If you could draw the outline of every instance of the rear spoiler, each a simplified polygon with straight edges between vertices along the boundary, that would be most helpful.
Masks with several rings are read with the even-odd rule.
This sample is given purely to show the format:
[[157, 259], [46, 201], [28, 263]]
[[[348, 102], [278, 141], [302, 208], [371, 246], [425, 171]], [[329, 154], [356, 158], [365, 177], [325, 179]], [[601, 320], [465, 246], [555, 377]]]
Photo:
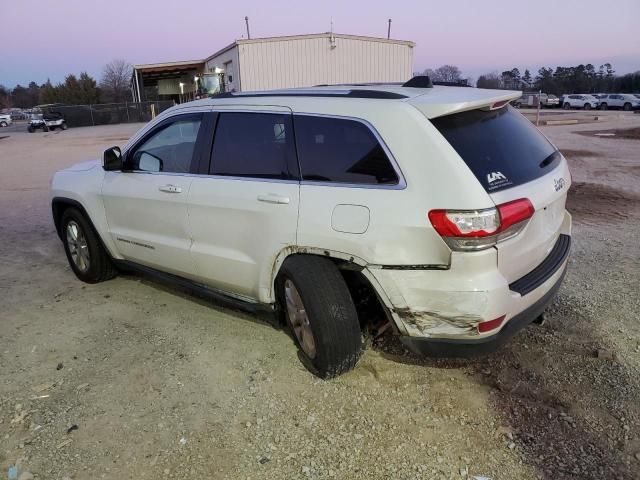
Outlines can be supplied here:
[[461, 112], [478, 109], [496, 109], [501, 108], [509, 102], [522, 96], [522, 92], [518, 91], [493, 90], [472, 88], [440, 87], [421, 95], [411, 98], [407, 102], [423, 113], [428, 118], [435, 118]]

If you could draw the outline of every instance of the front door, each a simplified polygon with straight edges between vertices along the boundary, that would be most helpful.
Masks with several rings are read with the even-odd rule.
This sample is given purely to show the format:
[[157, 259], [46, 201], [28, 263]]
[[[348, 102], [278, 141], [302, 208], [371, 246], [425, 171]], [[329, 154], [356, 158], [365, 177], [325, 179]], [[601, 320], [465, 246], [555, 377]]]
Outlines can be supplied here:
[[188, 277], [194, 274], [189, 251], [191, 244], [188, 228], [187, 199], [193, 178], [191, 174], [197, 147], [206, 135], [201, 126], [204, 115], [197, 113], [173, 116], [162, 122], [145, 136], [125, 154], [125, 169], [121, 171], [107, 172], [103, 184], [102, 193], [109, 230], [120, 254], [127, 260], [171, 273]]
[[206, 175], [194, 177], [189, 194], [189, 227], [193, 240], [191, 251], [199, 279], [210, 286], [252, 300], [269, 302], [271, 277], [274, 262], [278, 253], [295, 244], [299, 201], [299, 184], [291, 115], [289, 109], [269, 107], [270, 113], [254, 111], [250, 108], [241, 112], [220, 110], [216, 115], [217, 119], [209, 169]]

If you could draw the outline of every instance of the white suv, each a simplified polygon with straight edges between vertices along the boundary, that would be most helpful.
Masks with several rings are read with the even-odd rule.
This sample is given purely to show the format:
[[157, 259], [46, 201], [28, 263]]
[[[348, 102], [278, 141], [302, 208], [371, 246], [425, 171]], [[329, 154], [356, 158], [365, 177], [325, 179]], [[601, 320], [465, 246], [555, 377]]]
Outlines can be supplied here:
[[597, 108], [599, 105], [599, 100], [595, 97], [591, 95], [586, 95], [572, 94], [570, 95], [565, 95], [561, 96], [562, 106], [565, 109], [578, 108], [588, 110]]
[[135, 134], [124, 147], [105, 150], [102, 164], [95, 160], [55, 173], [51, 189], [54, 221], [73, 271], [82, 281], [97, 282], [113, 278], [120, 267], [146, 272], [248, 309], [273, 311], [289, 325], [307, 368], [325, 379], [353, 368], [363, 351], [362, 331], [388, 320], [403, 342], [414, 351], [434, 355], [458, 356], [488, 352], [539, 316], [558, 289], [564, 275], [570, 244], [571, 218], [564, 206], [571, 179], [564, 156], [525, 118], [508, 104], [519, 92], [436, 86], [419, 77], [402, 85], [345, 86], [222, 95], [173, 107]]
[[606, 110], [610, 108], [618, 108], [627, 111], [640, 109], [640, 99], [632, 94], [609, 94], [600, 96], [600, 107], [602, 110]]

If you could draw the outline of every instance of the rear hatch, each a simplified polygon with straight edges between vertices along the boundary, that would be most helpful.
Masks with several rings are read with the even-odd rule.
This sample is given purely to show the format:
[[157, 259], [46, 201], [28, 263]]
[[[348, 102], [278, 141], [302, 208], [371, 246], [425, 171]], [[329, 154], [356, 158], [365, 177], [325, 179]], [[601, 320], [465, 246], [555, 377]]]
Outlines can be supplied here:
[[457, 152], [485, 189], [496, 205], [523, 198], [529, 199], [533, 205], [535, 212], [524, 229], [516, 236], [497, 244], [499, 270], [510, 283], [529, 273], [547, 257], [557, 241], [564, 218], [566, 198], [570, 180], [566, 161], [555, 147], [525, 117], [508, 105], [493, 109], [490, 104], [482, 108], [451, 113], [430, 120]]

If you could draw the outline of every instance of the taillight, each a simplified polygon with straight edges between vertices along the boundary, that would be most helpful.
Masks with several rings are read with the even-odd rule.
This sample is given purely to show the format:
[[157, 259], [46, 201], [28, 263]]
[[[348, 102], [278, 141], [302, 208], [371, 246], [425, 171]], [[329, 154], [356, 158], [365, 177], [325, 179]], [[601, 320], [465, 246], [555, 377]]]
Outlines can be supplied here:
[[433, 227], [449, 246], [452, 250], [480, 250], [491, 247], [497, 243], [517, 235], [524, 227], [535, 211], [530, 201], [524, 198], [501, 204], [494, 208], [479, 210], [432, 210], [427, 214]]

